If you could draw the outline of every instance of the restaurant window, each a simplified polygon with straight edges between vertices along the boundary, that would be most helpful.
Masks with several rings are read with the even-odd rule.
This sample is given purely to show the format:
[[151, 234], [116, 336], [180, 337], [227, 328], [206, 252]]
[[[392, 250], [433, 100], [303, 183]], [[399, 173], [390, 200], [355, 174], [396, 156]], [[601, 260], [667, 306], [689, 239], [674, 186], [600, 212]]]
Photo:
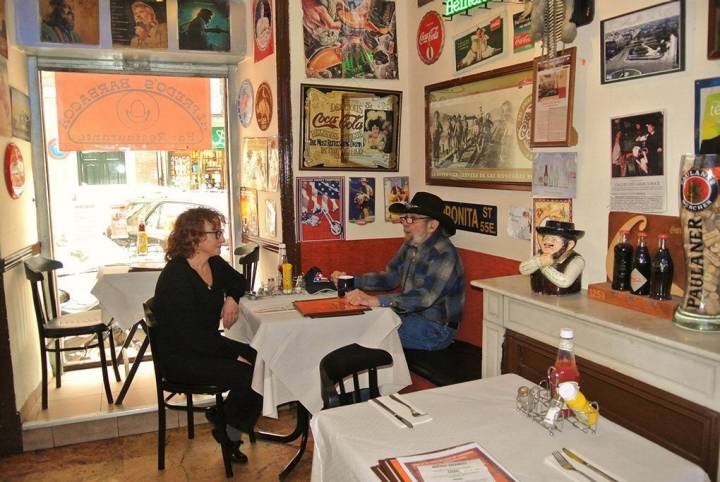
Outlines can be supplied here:
[[78, 177], [81, 185], [95, 185], [126, 184], [126, 169], [124, 152], [77, 152]]

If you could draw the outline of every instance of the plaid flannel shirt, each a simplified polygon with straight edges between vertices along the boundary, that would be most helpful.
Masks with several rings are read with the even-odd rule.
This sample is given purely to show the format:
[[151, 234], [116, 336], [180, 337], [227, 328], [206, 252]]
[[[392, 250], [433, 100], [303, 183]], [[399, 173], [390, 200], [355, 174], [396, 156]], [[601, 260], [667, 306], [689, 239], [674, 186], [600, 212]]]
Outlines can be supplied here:
[[465, 299], [464, 286], [464, 271], [460, 257], [450, 240], [439, 232], [435, 232], [421, 246], [415, 246], [406, 241], [390, 261], [383, 272], [356, 275], [354, 287], [369, 291], [378, 290], [392, 290], [400, 287], [402, 292], [379, 296], [380, 306], [390, 307], [399, 314], [415, 313], [437, 323], [457, 329], [461, 318]]

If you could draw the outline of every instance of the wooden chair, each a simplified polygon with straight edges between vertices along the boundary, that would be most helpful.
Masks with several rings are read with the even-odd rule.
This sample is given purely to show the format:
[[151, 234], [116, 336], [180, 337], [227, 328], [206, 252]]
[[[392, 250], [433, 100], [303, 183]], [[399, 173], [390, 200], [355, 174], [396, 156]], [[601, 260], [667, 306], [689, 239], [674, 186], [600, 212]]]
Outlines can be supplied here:
[[[162, 352], [158, 345], [157, 338], [157, 332], [158, 322], [152, 310], [153, 298], [149, 298], [143, 305], [145, 316], [143, 327], [147, 333], [152, 351], [155, 376], [158, 408], [158, 470], [165, 470], [165, 442], [166, 420], [166, 409], [185, 411], [187, 416], [188, 438], [194, 439], [194, 411], [204, 411], [204, 408], [193, 407], [192, 395], [210, 394], [215, 396], [217, 409], [219, 417], [223, 418], [223, 392], [228, 391], [229, 387], [220, 386], [191, 384], [173, 381], [166, 376], [162, 367]], [[227, 478], [231, 478], [233, 474], [231, 463], [231, 452], [225, 445], [221, 443], [223, 461]], [[186, 405], [176, 405], [168, 402], [177, 394], [184, 394], [186, 398]], [[169, 392], [169, 396], [165, 396], [164, 392]]]
[[[120, 381], [111, 326], [102, 321], [100, 309], [77, 313], [60, 315], [54, 278], [54, 271], [63, 267], [61, 262], [36, 255], [24, 262], [26, 278], [30, 281], [38, 331], [41, 353], [42, 389], [42, 409], [48, 409], [47, 352], [55, 353], [56, 376], [56, 388], [61, 388], [62, 364], [61, 352], [98, 347], [104, 386], [108, 404], [114, 403], [107, 373], [107, 363], [104, 345], [104, 336], [108, 334], [111, 355], [111, 359], [116, 381]], [[80, 347], [65, 348], [60, 346], [63, 338], [86, 335], [95, 335], [89, 342]], [[48, 348], [48, 340], [54, 340], [54, 348]], [[94, 338], [98, 342], [94, 344], [90, 344]]]
[[[386, 350], [367, 348], [354, 343], [334, 350], [323, 358], [320, 363], [321, 389], [324, 409], [356, 403], [378, 397], [380, 397], [377, 376], [377, 367], [391, 365], [393, 361], [392, 356]], [[368, 388], [361, 388], [359, 382], [359, 373], [368, 371]], [[352, 374], [354, 391], [346, 392], [344, 379]]]
[[[256, 246], [254, 250], [248, 254], [240, 257], [238, 261], [242, 269], [242, 273], [245, 277], [247, 279], [250, 291], [254, 291], [254, 287], [259, 257], [260, 247]], [[239, 248], [235, 250], [235, 254], [239, 254]]]

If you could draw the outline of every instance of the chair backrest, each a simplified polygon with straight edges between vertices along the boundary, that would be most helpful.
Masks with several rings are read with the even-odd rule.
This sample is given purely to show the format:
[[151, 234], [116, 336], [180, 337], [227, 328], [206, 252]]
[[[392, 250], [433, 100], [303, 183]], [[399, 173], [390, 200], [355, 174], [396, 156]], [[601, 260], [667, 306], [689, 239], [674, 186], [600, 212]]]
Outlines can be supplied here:
[[143, 321], [147, 335], [149, 339], [156, 380], [156, 384], [160, 386], [164, 377], [164, 371], [162, 367], [162, 354], [157, 339], [159, 323], [153, 311], [154, 301], [154, 297], [151, 297], [143, 303], [144, 315], [144, 319]]
[[249, 284], [250, 291], [253, 291], [254, 289], [255, 280], [259, 258], [260, 247], [258, 245], [252, 252], [246, 255], [239, 258], [239, 263], [242, 267], [242, 272]]
[[[392, 364], [393, 360], [391, 355], [386, 350], [366, 348], [354, 343], [337, 349], [325, 356], [320, 363], [321, 393], [325, 408], [347, 405], [378, 397], [379, 392], [376, 368]], [[366, 371], [368, 375], [368, 388], [360, 388], [359, 374]], [[348, 393], [345, 388], [344, 379], [352, 375], [353, 382], [353, 391]]]
[[55, 283], [54, 270], [62, 268], [63, 264], [61, 262], [47, 258], [38, 255], [30, 258], [24, 262], [25, 274], [31, 286], [32, 295], [34, 307], [39, 333], [42, 334], [46, 323], [57, 318], [59, 311], [59, 305], [57, 299], [57, 294]]

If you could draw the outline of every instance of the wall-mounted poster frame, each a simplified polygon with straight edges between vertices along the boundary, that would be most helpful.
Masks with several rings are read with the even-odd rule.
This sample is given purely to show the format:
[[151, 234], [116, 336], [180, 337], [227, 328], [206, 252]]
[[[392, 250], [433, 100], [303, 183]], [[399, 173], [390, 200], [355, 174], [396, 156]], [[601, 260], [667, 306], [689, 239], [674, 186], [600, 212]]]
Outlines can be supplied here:
[[301, 84], [302, 110], [301, 170], [345, 171], [350, 170], [392, 172], [398, 171], [398, 154], [402, 92], [396, 91]]
[[532, 157], [529, 144], [531, 119], [533, 65], [531, 61], [430, 85], [425, 87], [425, 114], [426, 184], [512, 190], [530, 190], [532, 177]]
[[574, 47], [563, 51], [553, 58], [540, 57], [535, 59], [533, 65], [533, 99], [531, 147], [567, 147], [574, 144], [572, 127], [574, 95], [576, 48]]
[[710, 153], [717, 152], [720, 147], [720, 77], [714, 78], [695, 80], [695, 120], [694, 124], [695, 138], [695, 153], [702, 153], [706, 154]]
[[685, 0], [672, 0], [627, 13], [601, 21], [601, 39], [602, 45], [601, 60], [601, 80], [603, 84], [681, 71], [685, 70]]
[[708, 59], [716, 59], [720, 58], [720, 0], [708, 0], [709, 19], [708, 22]]

